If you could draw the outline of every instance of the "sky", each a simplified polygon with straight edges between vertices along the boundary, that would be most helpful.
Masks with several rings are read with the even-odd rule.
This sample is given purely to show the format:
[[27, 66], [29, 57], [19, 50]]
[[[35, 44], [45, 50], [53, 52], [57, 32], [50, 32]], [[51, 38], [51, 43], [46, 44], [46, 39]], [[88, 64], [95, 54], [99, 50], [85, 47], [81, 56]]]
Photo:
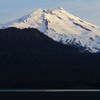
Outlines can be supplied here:
[[19, 18], [25, 15], [26, 15], [31, 12], [38, 8], [56, 8], [61, 7], [68, 11], [69, 12], [79, 17], [84, 20], [88, 21], [92, 23], [100, 26], [100, 0], [0, 0], [0, 24], [3, 24], [8, 22]]

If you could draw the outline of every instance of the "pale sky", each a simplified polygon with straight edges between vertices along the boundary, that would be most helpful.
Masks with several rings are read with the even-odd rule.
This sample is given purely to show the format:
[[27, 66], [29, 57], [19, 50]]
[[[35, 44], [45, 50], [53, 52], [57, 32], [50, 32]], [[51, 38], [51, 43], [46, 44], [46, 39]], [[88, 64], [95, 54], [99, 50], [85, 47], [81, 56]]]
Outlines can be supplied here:
[[0, 0], [0, 24], [4, 24], [5, 23], [21, 17], [28, 14], [29, 13], [38, 8], [54, 8], [61, 7], [68, 11], [69, 12], [81, 18], [82, 19], [83, 19], [92, 23], [100, 26], [100, 0]]

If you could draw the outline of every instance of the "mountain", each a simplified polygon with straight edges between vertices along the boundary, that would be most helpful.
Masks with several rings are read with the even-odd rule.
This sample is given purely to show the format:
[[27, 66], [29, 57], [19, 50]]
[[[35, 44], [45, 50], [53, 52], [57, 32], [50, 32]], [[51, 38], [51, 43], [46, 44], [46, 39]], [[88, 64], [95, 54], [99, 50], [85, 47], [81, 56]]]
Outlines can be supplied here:
[[49, 37], [56, 41], [66, 45], [73, 45], [77, 47], [81, 47], [80, 46], [85, 50], [83, 51], [87, 51], [91, 53], [95, 53], [100, 51], [100, 36], [99, 31], [100, 33], [100, 27], [97, 26], [89, 23], [80, 19], [79, 17], [74, 16], [66, 11], [62, 8], [59, 8], [55, 9], [38, 9], [35, 11], [17, 20], [11, 22], [4, 25], [2, 25], [2, 28], [12, 27], [21, 28], [19, 29], [30, 28], [35, 28], [42, 32]]
[[32, 28], [24, 29], [10, 28], [6, 28], [8, 29], [1, 29], [0, 32], [0, 88], [6, 88], [4, 89], [11, 88], [16, 89], [23, 88], [40, 88], [65, 88], [100, 88], [100, 61], [100, 53], [92, 54], [94, 53], [81, 53], [79, 49], [74, 46], [66, 46], [53, 40], [36, 29]]
[[58, 9], [43, 9], [45, 10], [39, 9], [37, 10], [28, 15], [16, 20], [1, 26], [0, 33], [0, 88], [11, 88], [16, 89], [23, 88], [40, 88], [62, 88], [68, 88], [100, 88], [100, 55], [99, 50], [100, 45], [99, 32], [99, 27], [86, 22], [77, 17], [74, 16], [65, 11], [62, 7]]

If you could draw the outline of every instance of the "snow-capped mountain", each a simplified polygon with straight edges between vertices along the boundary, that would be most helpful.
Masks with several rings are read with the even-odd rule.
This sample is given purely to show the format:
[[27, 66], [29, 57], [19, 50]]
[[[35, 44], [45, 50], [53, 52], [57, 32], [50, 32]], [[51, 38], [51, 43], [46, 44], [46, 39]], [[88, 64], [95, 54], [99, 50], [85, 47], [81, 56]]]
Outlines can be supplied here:
[[14, 27], [22, 29], [27, 28], [35, 28], [42, 32], [49, 37], [58, 42], [60, 42], [66, 45], [71, 45], [80, 46], [84, 48], [84, 50], [86, 50], [92, 53], [99, 52], [100, 50], [100, 27], [97, 26], [89, 23], [80, 19], [79, 17], [74, 16], [71, 14], [67, 12], [62, 8], [57, 8], [59, 9], [38, 9], [35, 11], [19, 19], [6, 24], [1, 26], [1, 28]]

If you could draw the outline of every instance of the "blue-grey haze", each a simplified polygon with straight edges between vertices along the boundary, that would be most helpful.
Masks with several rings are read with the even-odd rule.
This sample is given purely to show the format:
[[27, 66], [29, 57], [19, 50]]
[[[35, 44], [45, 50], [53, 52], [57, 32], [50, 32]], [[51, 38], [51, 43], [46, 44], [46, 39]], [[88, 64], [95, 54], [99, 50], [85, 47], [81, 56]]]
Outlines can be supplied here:
[[27, 14], [34, 10], [38, 8], [53, 8], [62, 7], [66, 10], [75, 15], [85, 20], [97, 25], [100, 25], [100, 0], [0, 0], [0, 24], [2, 24], [15, 19]]

